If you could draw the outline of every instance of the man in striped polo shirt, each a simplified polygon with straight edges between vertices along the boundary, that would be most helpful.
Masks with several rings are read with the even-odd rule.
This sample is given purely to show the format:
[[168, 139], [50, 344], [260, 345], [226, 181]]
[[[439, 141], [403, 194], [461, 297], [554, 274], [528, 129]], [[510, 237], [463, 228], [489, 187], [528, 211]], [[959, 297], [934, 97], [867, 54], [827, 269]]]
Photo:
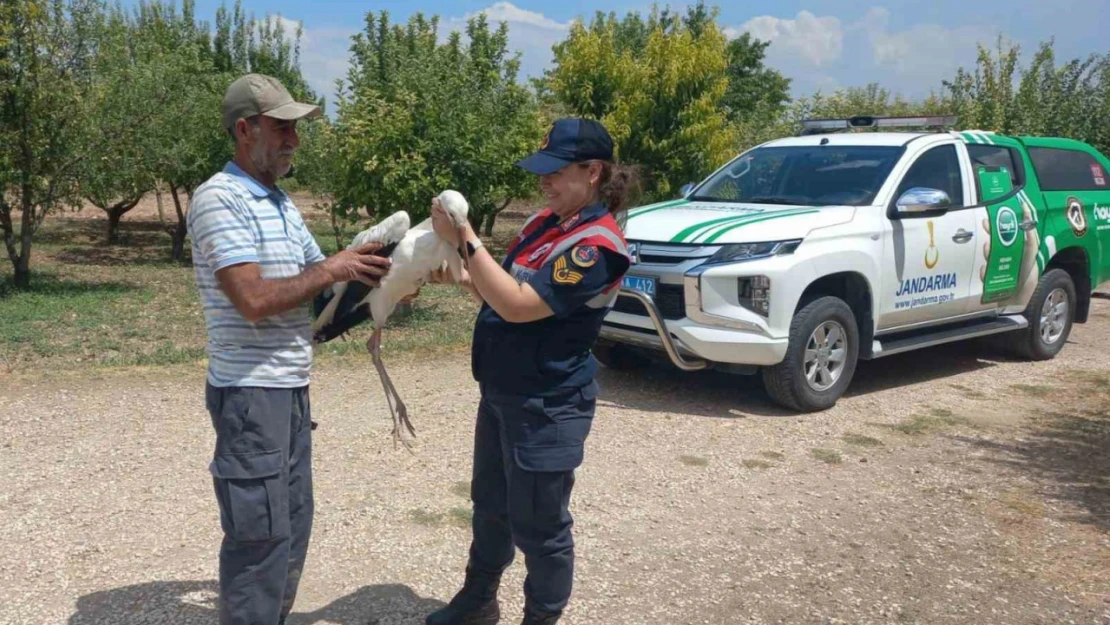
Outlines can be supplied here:
[[309, 301], [333, 282], [358, 280], [375, 287], [390, 261], [374, 254], [377, 244], [345, 251], [325, 259], [291, 199], [275, 185], [277, 180], [289, 172], [298, 143], [297, 120], [321, 114], [315, 105], [297, 103], [276, 79], [251, 73], [230, 85], [222, 105], [223, 124], [235, 143], [235, 159], [195, 191], [188, 216], [196, 278], [207, 324], [209, 364], [205, 399], [217, 437], [211, 468], [224, 536], [219, 556], [220, 624], [277, 625], [284, 622], [293, 604], [308, 545], [314, 511], [311, 466], [311, 423], [308, 388], [312, 352]]

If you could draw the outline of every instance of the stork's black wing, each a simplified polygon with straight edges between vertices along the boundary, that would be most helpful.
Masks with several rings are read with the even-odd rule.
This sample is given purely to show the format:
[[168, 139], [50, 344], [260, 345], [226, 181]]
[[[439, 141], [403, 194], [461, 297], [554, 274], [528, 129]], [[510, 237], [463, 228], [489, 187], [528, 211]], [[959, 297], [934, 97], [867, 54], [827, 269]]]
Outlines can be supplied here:
[[[349, 281], [343, 293], [330, 322], [318, 331], [315, 338], [316, 342], [327, 342], [345, 333], [357, 325], [371, 318], [368, 304], [358, 305], [366, 298], [373, 288], [361, 282], [355, 281]], [[334, 292], [330, 287], [315, 297], [313, 303], [314, 314], [318, 316], [326, 307], [334, 296]], [[396, 247], [397, 243], [392, 243], [379, 250], [376, 255], [389, 257]]]

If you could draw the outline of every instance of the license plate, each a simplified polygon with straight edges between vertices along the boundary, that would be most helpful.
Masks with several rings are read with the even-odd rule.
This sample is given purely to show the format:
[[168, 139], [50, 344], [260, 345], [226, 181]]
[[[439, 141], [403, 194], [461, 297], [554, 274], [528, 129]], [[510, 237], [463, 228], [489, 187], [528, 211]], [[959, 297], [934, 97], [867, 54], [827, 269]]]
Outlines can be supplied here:
[[626, 275], [623, 279], [622, 284], [623, 288], [640, 292], [654, 298], [656, 290], [656, 279], [648, 277], [630, 276]]

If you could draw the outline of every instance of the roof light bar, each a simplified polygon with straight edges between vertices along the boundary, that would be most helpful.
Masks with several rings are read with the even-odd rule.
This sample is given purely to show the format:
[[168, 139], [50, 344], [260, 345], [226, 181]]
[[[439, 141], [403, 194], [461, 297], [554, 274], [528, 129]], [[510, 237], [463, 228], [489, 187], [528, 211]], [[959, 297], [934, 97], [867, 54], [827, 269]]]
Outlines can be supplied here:
[[938, 128], [955, 126], [958, 120], [956, 115], [938, 115], [936, 116], [889, 117], [873, 116], [857, 116], [849, 118], [835, 119], [808, 119], [802, 121], [802, 134], [811, 134], [856, 128], [930, 127]]

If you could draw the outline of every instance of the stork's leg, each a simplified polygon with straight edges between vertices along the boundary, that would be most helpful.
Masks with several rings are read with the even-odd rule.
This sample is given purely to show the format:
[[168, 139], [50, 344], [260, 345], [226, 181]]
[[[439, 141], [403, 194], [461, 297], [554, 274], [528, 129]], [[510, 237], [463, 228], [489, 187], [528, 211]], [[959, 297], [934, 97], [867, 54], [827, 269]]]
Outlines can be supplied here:
[[401, 437], [401, 425], [405, 426], [411, 436], [415, 436], [415, 430], [408, 417], [407, 408], [392, 382], [380, 356], [381, 330], [376, 328], [367, 346], [372, 356], [372, 360], [379, 374], [388, 401], [394, 428], [392, 432], [394, 440], [402, 442], [406, 447], [410, 447], [409, 442]]

